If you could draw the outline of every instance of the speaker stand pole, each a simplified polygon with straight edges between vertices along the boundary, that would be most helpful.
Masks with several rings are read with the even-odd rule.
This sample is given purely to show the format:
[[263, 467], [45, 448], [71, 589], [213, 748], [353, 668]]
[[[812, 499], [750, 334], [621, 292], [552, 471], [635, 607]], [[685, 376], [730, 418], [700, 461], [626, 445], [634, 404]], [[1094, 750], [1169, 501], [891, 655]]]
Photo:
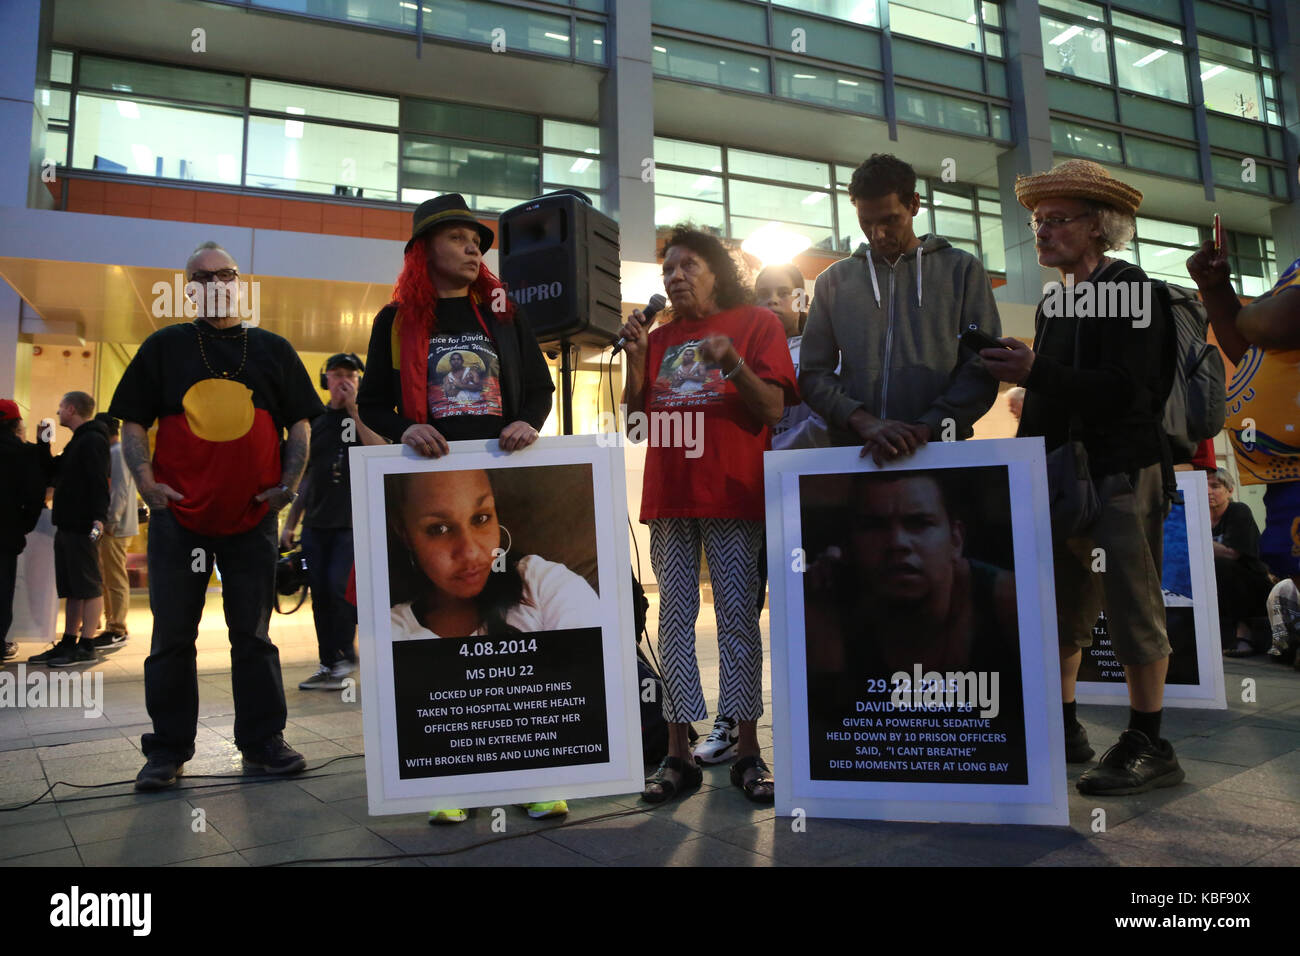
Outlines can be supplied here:
[[572, 353], [572, 347], [566, 337], [560, 341], [561, 353], [561, 400], [560, 417], [561, 435], [573, 435], [572, 406], [572, 379], [574, 372]]

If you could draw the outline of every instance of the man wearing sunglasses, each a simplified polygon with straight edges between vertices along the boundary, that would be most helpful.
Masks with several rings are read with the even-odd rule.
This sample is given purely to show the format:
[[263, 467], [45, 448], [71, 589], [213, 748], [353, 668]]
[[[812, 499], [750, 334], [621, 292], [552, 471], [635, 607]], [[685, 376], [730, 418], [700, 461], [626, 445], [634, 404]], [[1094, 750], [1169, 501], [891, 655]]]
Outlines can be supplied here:
[[[185, 268], [186, 291], [198, 318], [164, 326], [146, 339], [126, 369], [109, 409], [120, 420], [123, 455], [151, 512], [148, 546], [149, 597], [153, 616], [152, 650], [145, 663], [146, 703], [154, 728], [141, 739], [147, 763], [136, 778], [136, 789], [153, 790], [172, 786], [194, 750], [199, 709], [195, 643], [212, 571], [219, 568], [231, 648], [231, 678], [235, 709], [234, 739], [247, 765], [278, 774], [303, 770], [306, 761], [283, 740], [287, 712], [277, 650], [269, 638], [279, 511], [292, 501], [307, 458], [310, 420], [321, 412], [321, 403], [293, 346], [282, 337], [240, 319], [240, 276], [235, 260], [215, 242], [205, 242], [190, 255]], [[157, 421], [152, 460], [147, 431]]]

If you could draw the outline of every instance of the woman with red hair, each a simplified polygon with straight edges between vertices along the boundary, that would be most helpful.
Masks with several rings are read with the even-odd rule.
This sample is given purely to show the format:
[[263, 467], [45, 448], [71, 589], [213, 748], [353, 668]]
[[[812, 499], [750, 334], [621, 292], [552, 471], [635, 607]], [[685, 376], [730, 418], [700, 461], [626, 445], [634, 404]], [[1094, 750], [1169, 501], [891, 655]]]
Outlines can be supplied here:
[[[483, 264], [482, 257], [494, 241], [494, 233], [475, 219], [460, 194], [447, 194], [423, 203], [415, 210], [412, 235], [406, 246], [404, 266], [395, 286], [394, 299], [374, 319], [367, 357], [368, 366], [357, 395], [358, 413], [366, 426], [391, 441], [404, 443], [421, 455], [436, 458], [449, 453], [448, 441], [498, 439], [502, 450], [515, 451], [533, 444], [552, 407], [553, 380], [535, 337], [522, 312], [508, 298], [501, 282]], [[525, 809], [533, 819], [566, 815], [568, 806], [561, 800], [525, 804]], [[459, 823], [468, 818], [464, 809], [436, 809], [430, 813], [430, 823]]]
[[374, 319], [367, 357], [369, 365], [358, 392], [358, 411], [366, 426], [393, 442], [402, 442], [420, 454], [435, 458], [447, 453], [449, 441], [498, 438], [502, 449], [512, 451], [532, 445], [550, 412], [554, 387], [550, 372], [528, 322], [481, 259], [493, 242], [494, 233], [476, 220], [459, 194], [448, 194], [423, 202], [415, 211], [412, 235], [406, 246], [404, 266], [395, 286], [394, 299]]

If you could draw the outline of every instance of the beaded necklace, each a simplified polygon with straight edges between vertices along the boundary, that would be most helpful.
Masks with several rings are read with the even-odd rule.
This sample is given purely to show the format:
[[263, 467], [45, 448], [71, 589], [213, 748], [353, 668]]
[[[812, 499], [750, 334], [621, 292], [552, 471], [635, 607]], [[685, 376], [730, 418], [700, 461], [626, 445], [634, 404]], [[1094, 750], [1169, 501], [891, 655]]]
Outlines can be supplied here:
[[238, 376], [246, 362], [247, 355], [248, 333], [247, 326], [241, 326], [241, 332], [242, 352], [240, 364], [233, 372], [217, 372], [211, 365], [207, 358], [203, 342], [204, 335], [196, 320], [193, 326], [197, 334], [201, 358], [206, 368], [212, 376], [225, 379], [232, 379]]

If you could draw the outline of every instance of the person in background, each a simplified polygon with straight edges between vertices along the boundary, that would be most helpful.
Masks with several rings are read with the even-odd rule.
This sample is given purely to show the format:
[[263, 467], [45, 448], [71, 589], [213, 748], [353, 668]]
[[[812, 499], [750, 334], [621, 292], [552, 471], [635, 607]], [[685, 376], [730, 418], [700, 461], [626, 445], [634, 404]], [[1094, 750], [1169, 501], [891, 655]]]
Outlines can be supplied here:
[[127, 617], [130, 606], [130, 588], [126, 562], [127, 541], [138, 533], [139, 516], [135, 480], [122, 460], [119, 420], [106, 413], [99, 413], [94, 418], [108, 429], [111, 463], [110, 503], [104, 533], [99, 542], [101, 568], [104, 580], [104, 611], [105, 629], [93, 639], [97, 650], [109, 650], [121, 647], [128, 638]]
[[1233, 499], [1234, 481], [1226, 469], [1218, 469], [1207, 476], [1207, 482], [1222, 644], [1225, 656], [1234, 657], [1250, 656], [1266, 650], [1263, 640], [1255, 641], [1249, 621], [1265, 616], [1267, 598], [1272, 587], [1267, 568], [1259, 557], [1259, 532], [1249, 506]]
[[[797, 376], [799, 368], [802, 331], [808, 315], [799, 308], [806, 300], [804, 277], [798, 267], [793, 264], [767, 266], [757, 276], [754, 289], [755, 304], [769, 309], [781, 319], [793, 365]], [[830, 447], [830, 442], [825, 422], [804, 401], [797, 405], [786, 407], [781, 420], [772, 430], [772, 450], [820, 447]]]
[[12, 627], [18, 556], [25, 550], [27, 536], [35, 527], [45, 506], [45, 494], [52, 469], [49, 441], [27, 444], [23, 439], [24, 427], [20, 409], [11, 399], [1, 399], [0, 404], [0, 637], [3, 641], [3, 661], [18, 655], [17, 642], [10, 639], [9, 632]]
[[1300, 670], [1300, 654], [1296, 651], [1300, 639], [1300, 574], [1282, 579], [1271, 589], [1266, 603], [1272, 636], [1272, 644], [1267, 653], [1284, 662], [1289, 660], [1296, 670]]
[[54, 462], [54, 495], [52, 520], [56, 530], [54, 545], [57, 594], [65, 603], [65, 625], [62, 639], [49, 651], [30, 657], [28, 663], [42, 663], [55, 668], [97, 661], [93, 637], [102, 608], [103, 583], [97, 544], [104, 532], [110, 501], [110, 456], [107, 427], [94, 419], [95, 400], [86, 392], [74, 391], [65, 394], [58, 408], [58, 423], [74, 432], [71, 440]]
[[[688, 742], [689, 722], [707, 719], [695, 647], [695, 626], [700, 607], [700, 555], [703, 550], [709, 562], [720, 654], [718, 712], [735, 723], [737, 759], [730, 772], [731, 782], [755, 803], [773, 803], [775, 783], [759, 749], [756, 724], [763, 711], [759, 564], [763, 534], [763, 452], [770, 447], [769, 430], [779, 422], [785, 406], [798, 403], [795, 375], [780, 321], [770, 311], [749, 304], [751, 294], [729, 252], [717, 238], [687, 225], [678, 225], [664, 243], [663, 279], [674, 317], [650, 333], [638, 310], [620, 331], [626, 343], [627, 367], [623, 403], [629, 411], [652, 415], [696, 414], [703, 432], [702, 456], [688, 457], [686, 448], [653, 445], [647, 449], [641, 517], [650, 527], [652, 567], [660, 589], [659, 646], [663, 664], [664, 716], [669, 725], [668, 754], [647, 781], [641, 797], [649, 803], [661, 803], [701, 784], [703, 775]], [[690, 351], [710, 369], [701, 390], [682, 396], [670, 386], [670, 368]]]
[[319, 666], [316, 672], [298, 684], [299, 690], [341, 690], [345, 678], [356, 670], [356, 607], [345, 598], [354, 561], [349, 447], [386, 444], [385, 440], [361, 423], [355, 403], [360, 374], [365, 368], [360, 358], [352, 353], [336, 353], [326, 361], [321, 383], [331, 396], [324, 412], [311, 421], [310, 450], [307, 469], [280, 536], [281, 551], [292, 550], [294, 533], [301, 518], [303, 523], [302, 544], [312, 601], [312, 610], [318, 644]]

